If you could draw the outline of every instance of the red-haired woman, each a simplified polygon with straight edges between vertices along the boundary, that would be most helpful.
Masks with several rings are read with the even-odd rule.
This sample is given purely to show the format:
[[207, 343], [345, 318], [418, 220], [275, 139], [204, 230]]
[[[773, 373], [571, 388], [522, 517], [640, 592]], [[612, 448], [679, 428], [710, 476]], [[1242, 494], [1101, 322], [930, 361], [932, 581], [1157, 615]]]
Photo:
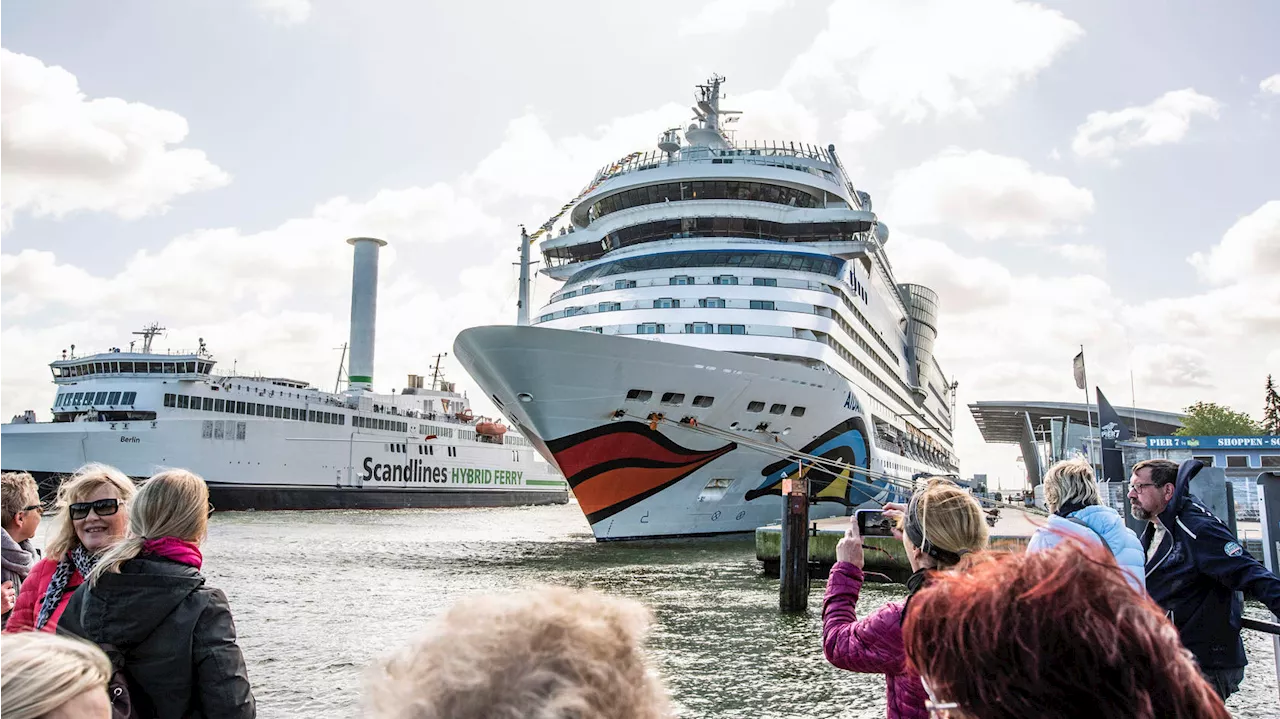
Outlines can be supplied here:
[[1133, 591], [1123, 571], [1098, 547], [1060, 547], [1034, 554], [1000, 554], [978, 559], [960, 573], [940, 573], [914, 597], [902, 629], [909, 662], [921, 677], [930, 698], [932, 716], [954, 719], [997, 719], [1105, 717], [1144, 719], [1231, 719], [1223, 703], [1200, 674], [1190, 653], [1181, 646], [1177, 630], [1150, 599]]

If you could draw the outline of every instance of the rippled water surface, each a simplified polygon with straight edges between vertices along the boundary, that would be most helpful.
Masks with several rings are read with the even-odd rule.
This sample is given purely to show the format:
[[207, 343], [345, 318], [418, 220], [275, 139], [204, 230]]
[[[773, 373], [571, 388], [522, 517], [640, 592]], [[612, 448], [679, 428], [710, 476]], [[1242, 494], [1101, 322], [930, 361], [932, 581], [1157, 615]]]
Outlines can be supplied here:
[[[884, 717], [884, 679], [830, 668], [822, 657], [820, 610], [823, 583], [814, 582], [808, 616], [782, 616], [777, 610], [777, 581], [761, 576], [750, 537], [595, 544], [576, 505], [554, 507], [489, 509], [243, 513], [215, 514], [205, 552], [205, 571], [212, 584], [228, 592], [262, 717], [358, 716], [364, 667], [374, 658], [419, 632], [428, 620], [465, 594], [547, 583], [591, 587], [644, 601], [655, 611], [657, 622], [649, 646], [684, 717]], [[1271, 642], [1246, 631], [1250, 659], [1245, 690], [1229, 704], [1236, 717], [1272, 716], [1277, 694]], [[899, 585], [869, 585], [859, 604], [860, 615], [905, 593]], [[1250, 614], [1264, 616], [1260, 604]]]

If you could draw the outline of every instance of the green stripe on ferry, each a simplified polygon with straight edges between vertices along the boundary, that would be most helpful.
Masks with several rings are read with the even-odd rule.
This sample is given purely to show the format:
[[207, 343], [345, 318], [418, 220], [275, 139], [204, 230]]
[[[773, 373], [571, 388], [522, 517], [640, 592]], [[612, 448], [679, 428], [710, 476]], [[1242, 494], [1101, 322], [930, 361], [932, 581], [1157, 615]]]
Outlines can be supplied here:
[[564, 486], [566, 482], [558, 480], [537, 480], [531, 479], [524, 482], [528, 485], [535, 486]]
[[365, 376], [349, 375], [349, 382], [356, 383], [356, 382], [363, 383], [372, 383], [372, 376]]

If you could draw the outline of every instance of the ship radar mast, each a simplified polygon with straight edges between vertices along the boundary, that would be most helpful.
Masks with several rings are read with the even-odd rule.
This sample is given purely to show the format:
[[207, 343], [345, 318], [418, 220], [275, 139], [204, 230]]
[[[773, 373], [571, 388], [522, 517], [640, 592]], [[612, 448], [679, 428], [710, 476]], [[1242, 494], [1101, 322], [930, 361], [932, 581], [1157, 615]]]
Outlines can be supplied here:
[[720, 108], [719, 101], [723, 96], [720, 89], [725, 80], [723, 76], [715, 74], [705, 83], [697, 85], [697, 102], [693, 109], [695, 123], [690, 125], [684, 136], [691, 146], [700, 146], [716, 149], [727, 149], [731, 145], [722, 126], [722, 116], [726, 116], [723, 120], [724, 125], [737, 119], [741, 111], [724, 110]]
[[151, 346], [153, 338], [161, 333], [166, 331], [167, 328], [162, 327], [157, 323], [153, 322], [140, 331], [131, 332], [132, 334], [141, 336], [143, 340], [142, 354], [151, 354]]

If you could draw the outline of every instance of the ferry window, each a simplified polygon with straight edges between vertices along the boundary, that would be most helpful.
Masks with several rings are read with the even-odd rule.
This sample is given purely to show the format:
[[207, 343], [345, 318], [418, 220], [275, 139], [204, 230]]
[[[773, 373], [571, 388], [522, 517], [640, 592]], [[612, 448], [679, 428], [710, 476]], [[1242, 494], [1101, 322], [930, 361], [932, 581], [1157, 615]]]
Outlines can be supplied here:
[[340, 414], [339, 416], [338, 414], [339, 420], [339, 425], [345, 426], [345, 415]]
[[245, 402], [241, 401], [236, 401], [236, 414], [246, 414], [246, 409]]
[[554, 313], [550, 313], [539, 316], [539, 322], [544, 322], [549, 321], [554, 318]]
[[753, 401], [748, 403], [747, 410], [749, 412], [757, 413], [763, 411], [765, 406], [764, 402], [757, 401]]
[[122, 404], [133, 405], [136, 399], [136, 392], [125, 392], [122, 399]]
[[164, 362], [162, 371], [167, 374], [171, 373], [175, 373], [175, 362]]
[[665, 404], [669, 404], [678, 405], [683, 403], [685, 396], [683, 393], [666, 392], [662, 395], [661, 402]]
[[162, 372], [162, 364], [159, 362], [149, 362], [149, 373], [157, 373], [157, 374]]
[[687, 285], [694, 284], [694, 281], [692, 277], [685, 275], [676, 275], [669, 278], [669, 285]]
[[215, 399], [214, 402], [214, 412], [223, 412], [225, 408], [225, 400], [221, 399]]
[[758, 277], [753, 279], [753, 286], [762, 286], [777, 287], [777, 278], [762, 278]]
[[775, 310], [775, 301], [751, 300], [750, 303], [750, 309], [759, 310]]
[[1280, 468], [1280, 455], [1261, 455], [1261, 468]]
[[290, 408], [290, 419], [295, 420], [299, 419], [299, 408]]
[[213, 422], [214, 430], [213, 439], [224, 439], [224, 420], [217, 420]]
[[658, 298], [653, 301], [653, 308], [678, 308], [680, 305], [679, 300], [671, 298]]
[[621, 309], [620, 303], [616, 302], [603, 302], [598, 304], [598, 312], [617, 311]]
[[776, 403], [771, 405], [770, 409], [770, 413], [776, 415], [781, 415], [785, 413], [786, 408], [785, 404]]
[[177, 408], [189, 408], [189, 397], [186, 395], [177, 395]]
[[599, 289], [599, 285], [589, 285], [581, 288], [580, 293], [584, 295], [593, 293]]
[[709, 323], [700, 322], [698, 323], [689, 323], [685, 325], [685, 332], [693, 334], [714, 334], [714, 326]]
[[104, 391], [97, 393], [94, 399], [94, 403], [99, 405], [106, 404], [108, 393]]
[[725, 308], [725, 300], [722, 298], [717, 298], [714, 297], [710, 298], [699, 299], [699, 306], [703, 308]]
[[109, 363], [110, 365], [110, 373], [119, 373], [119, 363], [114, 361]]
[[100, 374], [104, 373], [103, 363], [99, 362], [95, 362], [93, 366], [95, 374]]
[[206, 397], [202, 399], [202, 409], [205, 411], [213, 411], [213, 399]]
[[717, 334], [746, 334], [745, 325], [739, 325], [721, 324], [717, 326]]
[[630, 401], [646, 402], [650, 400], [652, 396], [652, 391], [637, 389], [632, 389], [627, 392], [626, 399]]
[[207, 439], [211, 439], [213, 436], [213, 420], [202, 420], [202, 438]]
[[313, 422], [315, 421], [315, 410], [307, 410], [307, 416], [306, 421]]
[[791, 416], [796, 417], [800, 417], [805, 416], [806, 408], [801, 406], [794, 406], [791, 411]]
[[729, 276], [717, 276], [713, 278], [712, 283], [714, 285], [737, 285], [738, 281], [736, 276]]
[[196, 370], [196, 363], [192, 361], [193, 362], [186, 362], [186, 372], [190, 373], [194, 373]]
[[246, 435], [246, 422], [238, 421], [236, 424], [236, 440], [244, 440]]
[[175, 395], [167, 392], [164, 396], [164, 407], [176, 407], [176, 399]]
[[599, 326], [584, 326], [577, 329], [580, 331], [599, 333], [603, 334], [603, 328]]
[[616, 280], [614, 284], [614, 289], [622, 289], [635, 288], [637, 283], [633, 280]]
[[715, 399], [712, 397], [703, 395], [699, 395], [694, 398], [692, 405], [696, 407], [711, 407]]
[[1226, 458], [1227, 462], [1226, 466], [1229, 468], [1248, 468], [1249, 464], [1247, 455], [1228, 455]]
[[637, 334], [665, 334], [665, 325], [658, 323], [645, 323], [637, 326]]

